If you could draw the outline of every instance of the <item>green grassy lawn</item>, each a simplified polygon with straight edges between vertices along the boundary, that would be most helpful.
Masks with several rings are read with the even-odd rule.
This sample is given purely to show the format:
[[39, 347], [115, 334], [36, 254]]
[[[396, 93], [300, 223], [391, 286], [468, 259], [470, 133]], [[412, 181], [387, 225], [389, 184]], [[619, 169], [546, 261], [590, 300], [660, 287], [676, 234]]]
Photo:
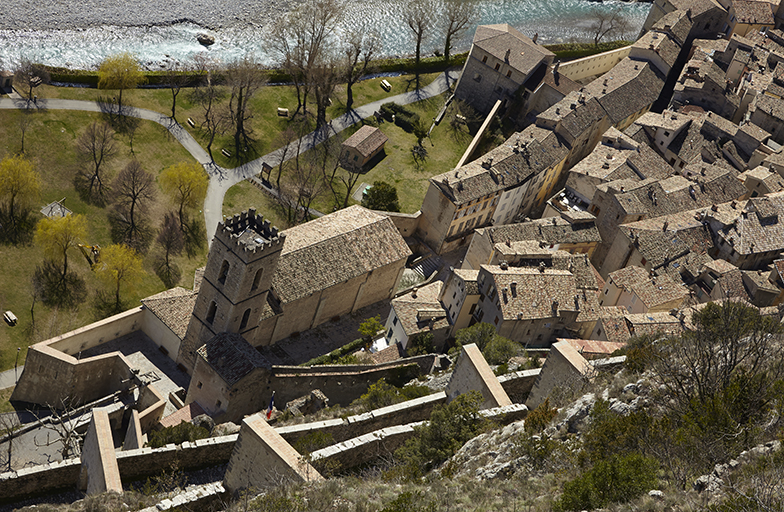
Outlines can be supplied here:
[[252, 207], [256, 209], [257, 213], [263, 215], [265, 219], [270, 221], [272, 225], [282, 229], [286, 227], [285, 214], [277, 201], [251, 184], [247, 181], [242, 181], [229, 189], [224, 197], [223, 208], [223, 216], [231, 216]]
[[[24, 359], [24, 351], [28, 345], [85, 325], [95, 320], [97, 314], [93, 304], [94, 293], [103, 288], [79, 251], [72, 251], [69, 257], [70, 266], [87, 282], [88, 300], [74, 311], [50, 309], [39, 302], [35, 306], [35, 329], [32, 324], [32, 300], [30, 280], [35, 268], [44, 260], [39, 249], [30, 243], [18, 246], [0, 245], [0, 308], [13, 311], [20, 320], [17, 326], [0, 325], [0, 369], [13, 368], [17, 347], [21, 347], [20, 365]], [[74, 148], [76, 140], [88, 124], [102, 118], [99, 114], [65, 111], [34, 113], [25, 140], [26, 157], [34, 163], [42, 179], [40, 206], [65, 198], [65, 205], [76, 213], [85, 215], [88, 220], [88, 238], [85, 243], [107, 246], [112, 243], [108, 216], [109, 207], [101, 208], [83, 201], [73, 187], [73, 179], [79, 164]], [[134, 138], [135, 155], [145, 169], [156, 176], [166, 167], [180, 161], [192, 161], [192, 157], [160, 126], [151, 122], [140, 122]], [[2, 110], [0, 114], [0, 159], [17, 153], [21, 150], [19, 125], [20, 111]], [[154, 274], [153, 261], [156, 250], [154, 243], [143, 261], [147, 274], [125, 298], [127, 307], [137, 307], [140, 299], [165, 289], [164, 283]], [[180, 257], [175, 260], [183, 271], [181, 285], [192, 288], [193, 270], [206, 262], [206, 242], [194, 258]], [[113, 176], [132, 159], [127, 137], [118, 134], [118, 156], [107, 164]], [[156, 230], [164, 213], [172, 208], [165, 196], [160, 192], [155, 202], [150, 206], [149, 217]]]

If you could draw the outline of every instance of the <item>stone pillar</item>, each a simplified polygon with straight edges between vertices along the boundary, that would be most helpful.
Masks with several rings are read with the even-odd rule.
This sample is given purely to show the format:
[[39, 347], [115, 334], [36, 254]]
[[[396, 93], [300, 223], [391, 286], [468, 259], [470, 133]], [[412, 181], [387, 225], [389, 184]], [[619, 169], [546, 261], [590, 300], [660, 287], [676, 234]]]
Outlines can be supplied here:
[[224, 485], [230, 492], [235, 493], [243, 489], [273, 487], [289, 482], [301, 482], [320, 481], [324, 478], [287, 442], [268, 424], [261, 414], [256, 414], [244, 420], [230, 459], [224, 480]]

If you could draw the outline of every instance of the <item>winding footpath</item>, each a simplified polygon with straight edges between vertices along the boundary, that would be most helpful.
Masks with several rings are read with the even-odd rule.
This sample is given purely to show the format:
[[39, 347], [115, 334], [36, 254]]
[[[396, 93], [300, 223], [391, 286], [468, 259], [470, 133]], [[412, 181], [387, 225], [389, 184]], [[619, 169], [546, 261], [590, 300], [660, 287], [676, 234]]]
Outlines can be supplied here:
[[[213, 234], [222, 218], [222, 207], [225, 194], [232, 186], [246, 179], [252, 178], [260, 174], [264, 163], [274, 166], [281, 162], [282, 147], [261, 157], [235, 168], [230, 169], [221, 167], [212, 162], [207, 152], [180, 124], [163, 114], [150, 110], [131, 107], [126, 107], [123, 114], [140, 119], [154, 122], [166, 128], [199, 163], [204, 167], [210, 178], [203, 210], [206, 229], [210, 243]], [[460, 75], [460, 70], [447, 70], [426, 86], [420, 89], [386, 98], [355, 108], [350, 112], [332, 120], [326, 128], [312, 132], [292, 143], [284, 161], [291, 159], [297, 154], [297, 147], [300, 154], [378, 111], [383, 103], [392, 102], [400, 104], [408, 104], [436, 96], [446, 91], [456, 82]], [[0, 98], [0, 109], [73, 110], [100, 113], [105, 112], [105, 105], [97, 102], [60, 99], [39, 99], [36, 105], [17, 98]], [[256, 184], [277, 197], [277, 192], [256, 180]], [[311, 209], [311, 215], [322, 216], [320, 212]]]

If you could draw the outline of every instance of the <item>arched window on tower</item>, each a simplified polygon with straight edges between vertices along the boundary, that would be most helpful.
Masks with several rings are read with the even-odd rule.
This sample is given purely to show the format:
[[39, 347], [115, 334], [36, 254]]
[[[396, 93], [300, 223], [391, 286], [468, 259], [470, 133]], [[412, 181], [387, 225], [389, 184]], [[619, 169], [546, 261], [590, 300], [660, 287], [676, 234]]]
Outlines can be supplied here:
[[211, 301], [206, 319], [207, 324], [213, 324], [217, 309], [217, 305], [215, 301]]
[[251, 289], [251, 291], [253, 291], [257, 289], [259, 285], [263, 272], [263, 267], [256, 272]]
[[251, 314], [251, 309], [249, 308], [250, 309], [246, 309], [243, 315], [240, 326], [240, 330], [246, 328], [249, 320], [250, 312]]
[[218, 280], [221, 284], [225, 284], [225, 283], [229, 269], [229, 262], [226, 260], [224, 260], [221, 267], [219, 274]]

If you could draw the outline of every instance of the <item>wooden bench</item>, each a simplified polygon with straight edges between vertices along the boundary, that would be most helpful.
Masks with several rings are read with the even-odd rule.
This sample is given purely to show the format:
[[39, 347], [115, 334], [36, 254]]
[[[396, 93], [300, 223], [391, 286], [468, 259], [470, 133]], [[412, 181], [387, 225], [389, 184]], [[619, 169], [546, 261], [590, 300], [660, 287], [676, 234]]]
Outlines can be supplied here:
[[231, 158], [231, 153], [225, 149], [221, 149], [221, 153], [227, 158]]
[[280, 117], [288, 117], [289, 115], [289, 109], [287, 108], [279, 108], [281, 107], [277, 108], [277, 115]]
[[391, 85], [387, 80], [383, 79], [380, 83], [381, 87], [387, 92], [390, 92], [391, 90]]
[[187, 123], [193, 128], [195, 128], [195, 122], [190, 117], [187, 119]]

